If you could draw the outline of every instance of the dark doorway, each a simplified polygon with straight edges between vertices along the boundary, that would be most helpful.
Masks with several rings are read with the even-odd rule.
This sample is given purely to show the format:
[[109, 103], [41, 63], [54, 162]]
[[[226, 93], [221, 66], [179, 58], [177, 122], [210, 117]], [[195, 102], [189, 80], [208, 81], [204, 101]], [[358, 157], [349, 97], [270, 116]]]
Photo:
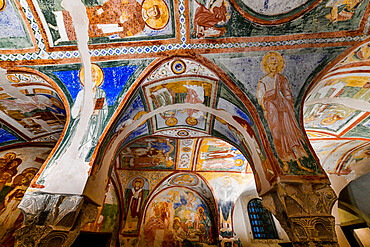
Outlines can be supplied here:
[[111, 235], [112, 234], [100, 233], [95, 233], [81, 232], [80, 234], [72, 245], [71, 247], [92, 247], [90, 246], [99, 247], [108, 247], [110, 243]]

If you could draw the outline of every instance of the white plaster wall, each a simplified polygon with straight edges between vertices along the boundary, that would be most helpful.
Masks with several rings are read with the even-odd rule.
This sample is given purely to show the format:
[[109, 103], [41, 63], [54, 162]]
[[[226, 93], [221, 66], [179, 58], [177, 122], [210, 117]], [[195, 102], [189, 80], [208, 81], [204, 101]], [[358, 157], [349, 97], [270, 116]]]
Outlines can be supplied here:
[[[338, 201], [336, 201], [334, 205], [332, 210], [332, 214], [335, 218], [335, 228], [338, 240], [339, 246], [342, 247], [350, 247], [350, 245], [347, 240], [340, 226], [340, 222], [338, 210]], [[348, 183], [345, 176], [341, 176], [334, 174], [328, 174], [329, 180], [330, 180], [332, 189], [333, 189], [338, 197], [340, 192]]]
[[241, 241], [243, 247], [250, 246], [274, 246], [279, 247], [279, 243], [285, 243], [290, 241], [284, 230], [281, 226], [277, 219], [273, 216], [275, 224], [279, 237], [279, 239], [273, 240], [260, 240], [254, 239], [249, 218], [247, 207], [249, 201], [254, 198], [260, 198], [257, 193], [254, 180], [246, 189], [241, 195], [238, 199], [235, 205], [233, 217], [234, 232], [235, 232], [237, 236]]

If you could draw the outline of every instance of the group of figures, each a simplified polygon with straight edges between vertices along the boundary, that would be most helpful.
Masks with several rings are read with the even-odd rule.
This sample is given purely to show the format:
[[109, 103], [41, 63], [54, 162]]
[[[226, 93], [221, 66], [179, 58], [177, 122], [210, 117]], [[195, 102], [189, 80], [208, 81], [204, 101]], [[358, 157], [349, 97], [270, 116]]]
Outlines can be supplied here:
[[7, 152], [0, 160], [0, 172], [1, 176], [0, 181], [0, 222], [2, 222], [2, 227], [0, 227], [0, 243], [5, 244], [3, 245], [10, 244], [14, 241], [13, 231], [21, 226], [23, 218], [21, 212], [17, 207], [20, 202], [32, 179], [39, 169], [34, 167], [29, 167], [25, 169], [20, 173], [18, 172], [18, 168], [22, 163], [22, 159], [18, 158], [15, 152]]
[[151, 201], [146, 213], [145, 220], [141, 232], [139, 246], [181, 246], [187, 242], [189, 245], [198, 243], [213, 244], [214, 236], [211, 219], [209, 214], [209, 210], [207, 206], [201, 198], [191, 190], [183, 188], [171, 188], [160, 193]]
[[176, 143], [170, 139], [156, 137], [158, 138], [149, 138], [138, 140], [134, 142], [123, 148], [120, 154], [121, 159], [121, 168], [149, 168], [162, 169], [173, 168], [174, 164], [175, 154], [175, 147]]

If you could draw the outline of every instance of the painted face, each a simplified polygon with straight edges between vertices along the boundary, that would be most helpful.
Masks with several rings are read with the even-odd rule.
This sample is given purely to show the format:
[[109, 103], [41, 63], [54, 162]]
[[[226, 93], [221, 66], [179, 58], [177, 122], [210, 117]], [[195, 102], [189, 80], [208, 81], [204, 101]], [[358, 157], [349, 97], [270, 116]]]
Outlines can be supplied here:
[[11, 169], [18, 166], [18, 162], [15, 160], [13, 160], [10, 164], [9, 168]]
[[268, 67], [269, 68], [271, 72], [276, 72], [278, 68], [278, 61], [276, 57], [273, 57], [269, 58], [269, 59], [267, 63]]
[[0, 162], [0, 168], [4, 168], [6, 166], [6, 162], [5, 159], [1, 159]]
[[138, 182], [136, 182], [134, 187], [136, 188], [134, 189], [139, 189], [140, 187], [140, 182], [136, 181]]
[[92, 71], [92, 80], [94, 84], [95, 85], [96, 85], [96, 81], [97, 82], [99, 78], [98, 79], [99, 75], [99, 73], [96, 69], [95, 70], [93, 66]]
[[23, 185], [28, 185], [28, 183], [32, 180], [33, 176], [33, 174], [27, 173], [23, 178], [21, 182]]
[[147, 10], [147, 14], [148, 18], [154, 18], [159, 14], [157, 8], [155, 8], [154, 6], [152, 7]]
[[2, 182], [6, 182], [7, 180], [11, 178], [11, 174], [7, 173], [4, 173], [1, 177], [0, 181]]

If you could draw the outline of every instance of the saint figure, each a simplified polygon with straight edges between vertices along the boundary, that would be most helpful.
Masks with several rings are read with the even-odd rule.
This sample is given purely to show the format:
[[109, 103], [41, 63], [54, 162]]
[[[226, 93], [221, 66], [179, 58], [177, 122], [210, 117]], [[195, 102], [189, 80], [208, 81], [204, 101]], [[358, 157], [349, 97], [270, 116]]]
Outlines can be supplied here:
[[137, 229], [137, 225], [139, 221], [141, 212], [141, 208], [143, 203], [144, 191], [143, 192], [144, 180], [141, 178], [136, 178], [132, 183], [132, 187], [129, 193], [127, 203], [128, 201], [128, 207], [126, 223], [124, 230], [125, 231], [130, 231], [135, 230]]
[[286, 77], [281, 74], [285, 65], [285, 59], [277, 52], [269, 52], [262, 58], [262, 68], [267, 74], [259, 81], [257, 94], [259, 103], [262, 106], [266, 120], [271, 131], [276, 150], [284, 165], [283, 170], [288, 173], [289, 167], [288, 162], [296, 161], [299, 167], [300, 168], [309, 172], [313, 172], [312, 170], [305, 167], [301, 164], [299, 159], [308, 156], [302, 144], [303, 137], [294, 114], [294, 103], [289, 83]]
[[[103, 84], [104, 77], [102, 69], [96, 64], [92, 64], [92, 80], [95, 85], [93, 89], [94, 105], [94, 109], [89, 121], [89, 123], [81, 142], [79, 149], [79, 158], [85, 158], [85, 161], [89, 161], [89, 157], [88, 154], [92, 148], [96, 146], [101, 135], [104, 129], [104, 125], [108, 114], [108, 106], [106, 100], [106, 95], [103, 89], [99, 88]], [[79, 123], [81, 109], [82, 109], [84, 93], [84, 88], [78, 94], [75, 102], [72, 108], [71, 113], [72, 118], [75, 119], [75, 123]], [[84, 68], [82, 67], [79, 75], [81, 84], [84, 85]]]

